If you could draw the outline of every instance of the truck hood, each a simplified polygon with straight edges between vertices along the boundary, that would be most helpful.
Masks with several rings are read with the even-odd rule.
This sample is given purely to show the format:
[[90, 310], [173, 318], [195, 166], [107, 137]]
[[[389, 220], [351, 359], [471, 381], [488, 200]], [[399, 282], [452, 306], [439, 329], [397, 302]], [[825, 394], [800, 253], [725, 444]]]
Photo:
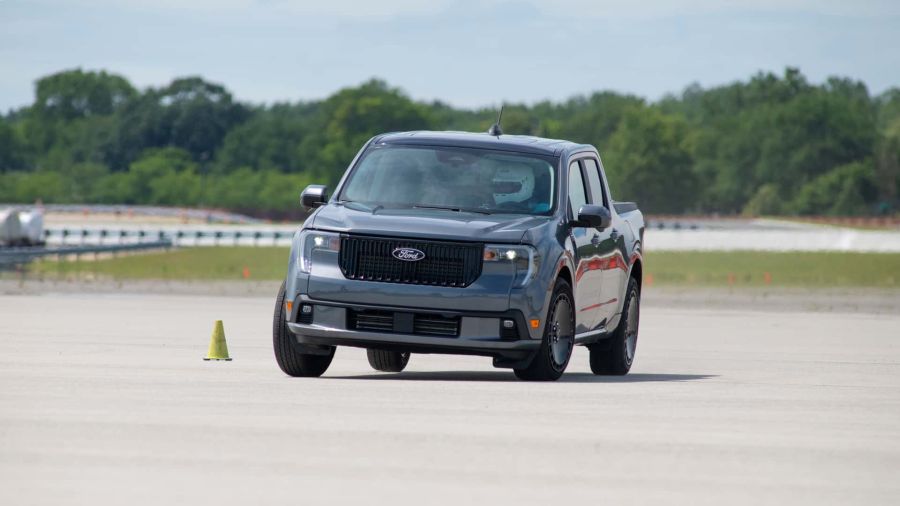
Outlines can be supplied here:
[[546, 223], [553, 218], [547, 216], [527, 216], [508, 214], [483, 215], [474, 213], [424, 209], [379, 209], [373, 213], [367, 210], [357, 209], [338, 204], [329, 204], [318, 209], [312, 218], [311, 228], [340, 232], [399, 237], [408, 237], [466, 241], [519, 243], [527, 230]]

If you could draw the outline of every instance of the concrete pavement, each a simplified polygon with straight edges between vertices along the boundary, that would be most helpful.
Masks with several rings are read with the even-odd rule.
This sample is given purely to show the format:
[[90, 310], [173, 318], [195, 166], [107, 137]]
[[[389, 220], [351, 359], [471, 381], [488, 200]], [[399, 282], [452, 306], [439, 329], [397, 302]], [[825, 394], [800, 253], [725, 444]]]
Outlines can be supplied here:
[[[340, 348], [325, 378], [292, 380], [279, 371], [270, 350], [272, 298], [187, 295], [84, 294], [0, 295], [0, 504], [324, 504], [603, 504], [894, 504], [900, 489], [900, 314], [861, 314], [689, 308], [645, 305], [634, 373], [620, 379], [591, 376], [585, 350], [578, 347], [564, 379], [552, 384], [519, 383], [509, 371], [492, 369], [489, 358], [413, 355], [407, 372], [395, 375], [371, 372], [362, 350]], [[233, 363], [202, 362], [214, 319], [223, 319]]]

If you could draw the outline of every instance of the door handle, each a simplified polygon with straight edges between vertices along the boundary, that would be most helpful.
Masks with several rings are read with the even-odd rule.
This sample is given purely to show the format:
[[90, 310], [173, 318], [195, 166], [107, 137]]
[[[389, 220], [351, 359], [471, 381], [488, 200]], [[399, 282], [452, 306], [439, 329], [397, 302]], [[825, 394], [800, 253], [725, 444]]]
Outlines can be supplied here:
[[592, 237], [591, 239], [591, 243], [596, 246], [597, 245], [600, 243], [600, 235], [595, 233]]

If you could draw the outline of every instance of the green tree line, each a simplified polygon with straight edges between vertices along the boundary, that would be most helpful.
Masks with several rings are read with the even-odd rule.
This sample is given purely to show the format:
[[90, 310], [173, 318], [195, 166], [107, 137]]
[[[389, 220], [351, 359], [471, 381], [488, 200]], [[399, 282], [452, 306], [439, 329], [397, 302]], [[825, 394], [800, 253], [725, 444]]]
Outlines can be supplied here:
[[[116, 74], [73, 69], [37, 80], [34, 104], [0, 115], [0, 202], [113, 203], [218, 207], [265, 216], [298, 213], [297, 194], [304, 185], [315, 182], [334, 185], [364, 141], [381, 132], [419, 129], [485, 131], [496, 116], [495, 109], [461, 109], [442, 102], [413, 101], [401, 91], [378, 79], [341, 90], [322, 100], [261, 106], [237, 101], [226, 88], [198, 77], [178, 78], [165, 87], [140, 90]], [[873, 97], [862, 82], [836, 76], [820, 84], [810, 83], [797, 69], [787, 68], [782, 75], [760, 73], [743, 82], [705, 89], [695, 84], [655, 102], [632, 95], [603, 91], [559, 101], [505, 105], [503, 120], [504, 132], [566, 139], [598, 146], [616, 199], [636, 201], [649, 213], [709, 213], [763, 215], [872, 215], [898, 212], [900, 189], [900, 88]]]

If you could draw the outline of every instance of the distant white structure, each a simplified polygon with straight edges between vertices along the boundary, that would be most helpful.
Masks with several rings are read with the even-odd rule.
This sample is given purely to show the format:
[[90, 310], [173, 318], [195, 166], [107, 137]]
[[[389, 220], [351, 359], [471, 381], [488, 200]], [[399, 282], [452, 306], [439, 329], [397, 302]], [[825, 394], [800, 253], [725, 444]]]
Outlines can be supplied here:
[[808, 251], [861, 252], [900, 253], [900, 231], [890, 230], [861, 230], [833, 227], [811, 226], [806, 228], [771, 230], [746, 228], [735, 230], [711, 229], [685, 230], [646, 230], [645, 235], [644, 250], [649, 251], [732, 251], [736, 250], [753, 251], [780, 251], [785, 252]]
[[5, 246], [14, 244], [22, 237], [21, 224], [18, 211], [11, 209], [0, 210], [0, 245]]
[[44, 221], [43, 210], [39, 208], [35, 208], [29, 211], [19, 211], [12, 208], [0, 210], [0, 246], [6, 247], [39, 245], [43, 244], [43, 225]]

